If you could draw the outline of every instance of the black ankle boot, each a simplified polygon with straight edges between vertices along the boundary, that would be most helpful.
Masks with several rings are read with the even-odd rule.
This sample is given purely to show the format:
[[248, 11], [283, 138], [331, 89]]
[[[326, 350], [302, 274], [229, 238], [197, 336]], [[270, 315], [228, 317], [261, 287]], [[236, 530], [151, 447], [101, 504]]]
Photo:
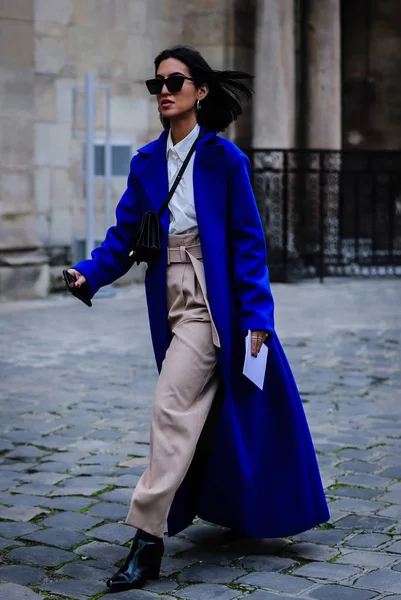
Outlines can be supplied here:
[[163, 539], [155, 537], [140, 530], [138, 530], [132, 544], [131, 549], [123, 566], [119, 571], [106, 581], [106, 584], [109, 589], [116, 592], [135, 588], [142, 588], [148, 579], [158, 579], [159, 575], [161, 562], [164, 551], [164, 546]]

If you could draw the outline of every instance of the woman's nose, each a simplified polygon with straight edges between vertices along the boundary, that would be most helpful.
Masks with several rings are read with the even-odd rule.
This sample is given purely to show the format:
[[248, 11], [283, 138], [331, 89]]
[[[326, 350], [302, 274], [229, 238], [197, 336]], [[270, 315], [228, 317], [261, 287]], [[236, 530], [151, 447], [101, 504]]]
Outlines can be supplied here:
[[166, 85], [166, 83], [164, 83], [161, 91], [161, 94], [167, 94], [169, 93], [168, 89]]

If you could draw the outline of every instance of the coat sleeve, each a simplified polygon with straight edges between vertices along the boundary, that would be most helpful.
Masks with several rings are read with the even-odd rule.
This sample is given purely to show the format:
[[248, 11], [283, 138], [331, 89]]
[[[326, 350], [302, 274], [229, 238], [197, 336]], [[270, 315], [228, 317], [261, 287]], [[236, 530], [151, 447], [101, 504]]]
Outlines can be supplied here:
[[228, 207], [228, 221], [229, 229], [228, 236], [234, 276], [234, 291], [239, 312], [241, 330], [244, 335], [250, 330], [263, 330], [274, 333], [274, 304], [270, 286], [267, 264], [265, 240], [261, 221], [250, 181], [250, 164], [248, 158], [241, 152], [233, 163], [230, 173]]
[[142, 212], [138, 198], [137, 187], [138, 183], [133, 171], [135, 156], [131, 162], [131, 166], [126, 189], [116, 208], [116, 224], [110, 227], [102, 244], [91, 252], [91, 259], [81, 261], [73, 267], [85, 276], [92, 296], [102, 287], [110, 284], [126, 273], [132, 265], [129, 254], [133, 231], [141, 216]]

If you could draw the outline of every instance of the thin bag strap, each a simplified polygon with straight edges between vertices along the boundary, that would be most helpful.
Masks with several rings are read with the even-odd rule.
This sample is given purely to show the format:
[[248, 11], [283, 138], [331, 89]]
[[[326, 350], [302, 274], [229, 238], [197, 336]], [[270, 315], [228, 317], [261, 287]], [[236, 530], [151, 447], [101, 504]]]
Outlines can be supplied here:
[[195, 151], [198, 141], [206, 135], [206, 131], [202, 134], [199, 134], [190, 149], [181, 167], [165, 200], [158, 212], [158, 217], [161, 218], [167, 208], [169, 203], [179, 184], [181, 179], [192, 156]]

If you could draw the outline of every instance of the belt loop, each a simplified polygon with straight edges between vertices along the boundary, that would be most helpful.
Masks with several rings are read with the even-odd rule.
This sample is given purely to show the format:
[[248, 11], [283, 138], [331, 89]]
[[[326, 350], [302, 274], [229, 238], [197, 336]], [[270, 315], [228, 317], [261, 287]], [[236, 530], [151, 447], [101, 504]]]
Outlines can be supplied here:
[[187, 261], [186, 247], [185, 246], [181, 246], [179, 247], [180, 253], [180, 259], [182, 263], [186, 263]]
[[167, 247], [167, 266], [171, 264], [170, 255], [170, 247]]

